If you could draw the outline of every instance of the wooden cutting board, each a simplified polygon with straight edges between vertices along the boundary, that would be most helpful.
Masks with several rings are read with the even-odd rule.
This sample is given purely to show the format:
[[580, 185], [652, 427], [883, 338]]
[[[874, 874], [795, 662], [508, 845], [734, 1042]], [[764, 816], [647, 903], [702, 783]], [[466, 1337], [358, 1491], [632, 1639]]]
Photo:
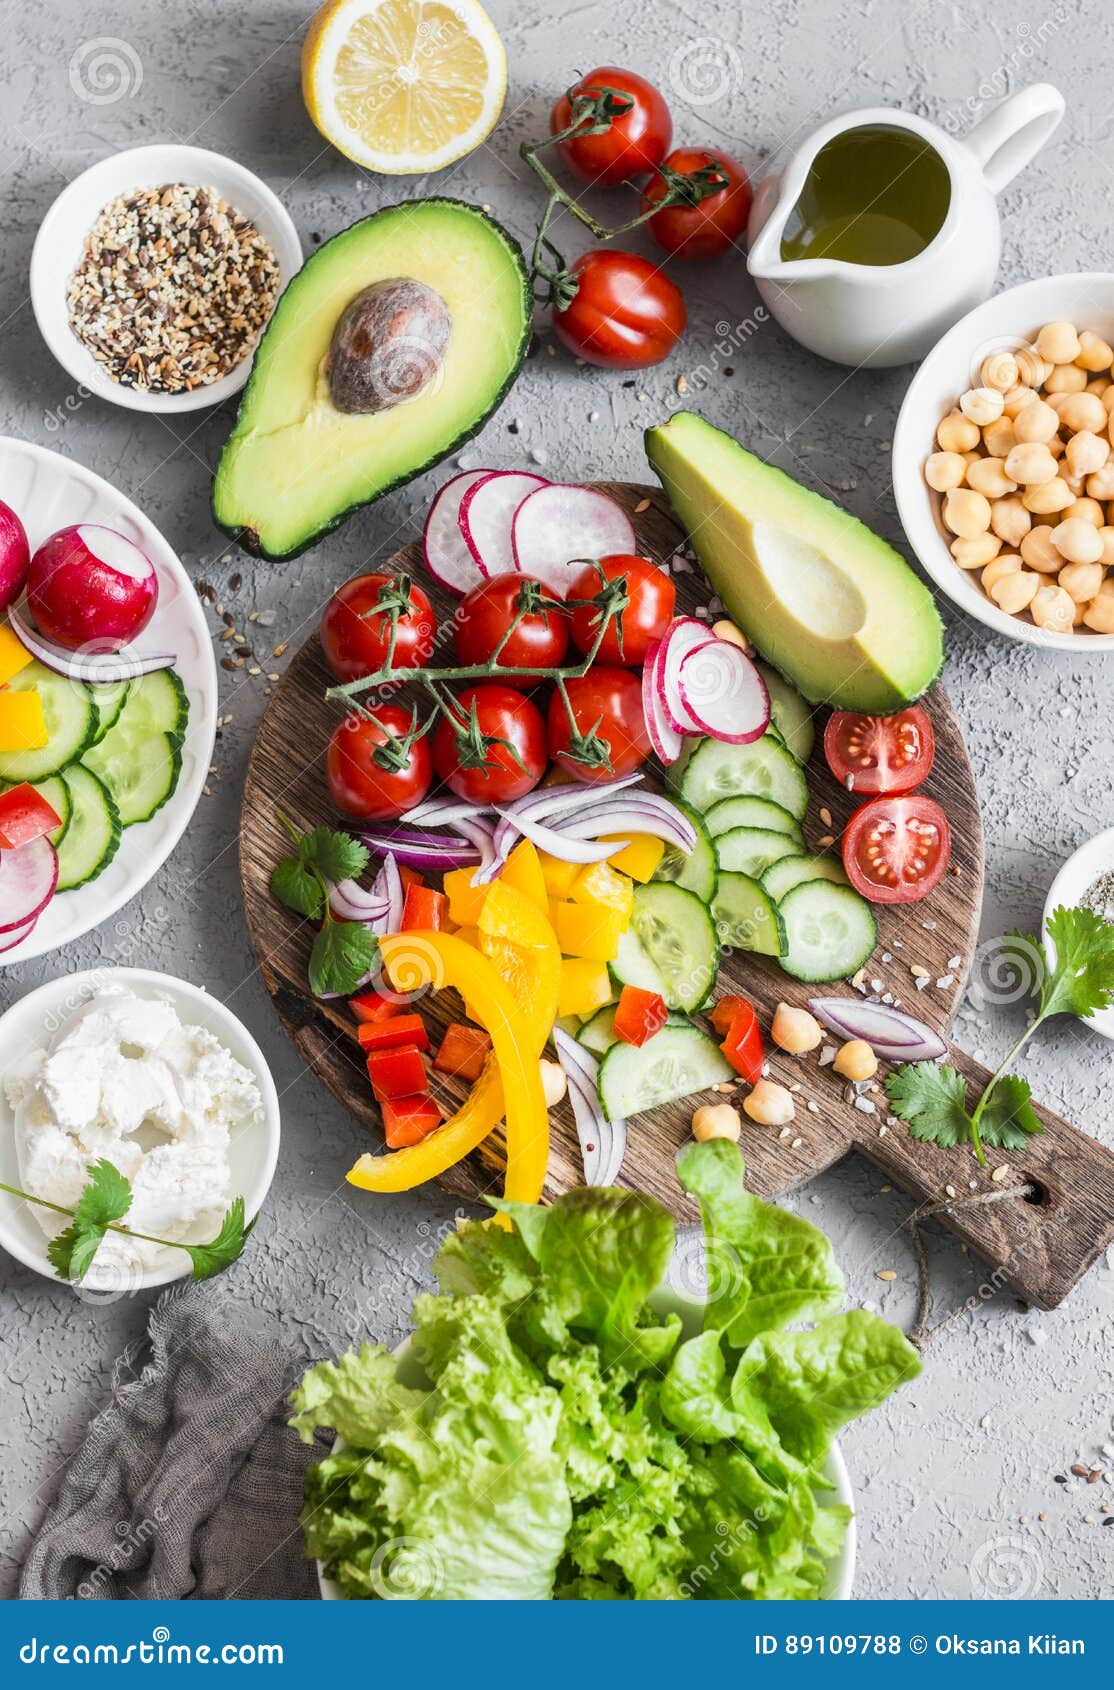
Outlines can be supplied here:
[[[798, 1115], [787, 1138], [744, 1120], [742, 1143], [749, 1187], [767, 1198], [798, 1186], [856, 1149], [878, 1165], [895, 1184], [925, 1206], [972, 1196], [1030, 1182], [1032, 1195], [942, 1212], [938, 1218], [994, 1268], [993, 1284], [1008, 1283], [1038, 1306], [1056, 1306], [1114, 1237], [1114, 1155], [1054, 1114], [1039, 1108], [1044, 1131], [1018, 1153], [990, 1152], [990, 1167], [982, 1170], [968, 1151], [919, 1143], [891, 1116], [882, 1089], [869, 1093], [873, 1115], [851, 1105], [844, 1083], [814, 1057], [791, 1058], [773, 1049], [770, 1072], [797, 1092]], [[368, 1149], [382, 1149], [381, 1126], [346, 1005], [313, 1000], [305, 981], [313, 929], [272, 900], [268, 886], [270, 871], [289, 846], [275, 816], [276, 803], [301, 828], [336, 820], [324, 782], [324, 750], [338, 711], [324, 696], [330, 677], [315, 633], [291, 662], [264, 715], [249, 762], [240, 833], [241, 878], [250, 936], [277, 1013], [303, 1059], [368, 1130]], [[925, 789], [942, 804], [953, 826], [952, 868], [926, 900], [904, 908], [877, 907], [879, 945], [865, 973], [873, 991], [888, 992], [946, 1037], [974, 960], [983, 882], [983, 845], [977, 797], [963, 739], [942, 685], [926, 698], [936, 733], [936, 760]], [[689, 1135], [693, 1102], [681, 1101], [632, 1120], [620, 1184], [651, 1192], [679, 1216], [695, 1215], [674, 1177], [673, 1154]], [[719, 990], [742, 992], [755, 1003], [765, 1027], [780, 1000], [803, 1004], [812, 991], [845, 996], [850, 988], [810, 988], [793, 981], [771, 960], [736, 951], [724, 956]], [[632, 515], [642, 553], [661, 562], [677, 552], [683, 540], [660, 489], [601, 483]], [[804, 826], [811, 847], [841, 831], [856, 803], [826, 769], [818, 735], [808, 774], [812, 804]], [[444, 1188], [468, 1200], [502, 1189], [502, 1143], [497, 1135], [444, 1177]], [[545, 1195], [550, 1198], [582, 1182], [580, 1155], [568, 1103], [552, 1113], [553, 1141]], [[392, 557], [386, 568], [410, 571], [430, 594], [443, 625], [450, 624], [454, 602], [430, 585], [417, 540]], [[674, 574], [679, 611], [698, 612], [710, 598], [706, 582], [691, 560]], [[988, 1071], [957, 1049], [950, 1058], [975, 1088], [989, 1079]], [[434, 1029], [460, 1012], [444, 995], [422, 1009]], [[918, 992], [912, 968], [928, 969], [928, 986]]]

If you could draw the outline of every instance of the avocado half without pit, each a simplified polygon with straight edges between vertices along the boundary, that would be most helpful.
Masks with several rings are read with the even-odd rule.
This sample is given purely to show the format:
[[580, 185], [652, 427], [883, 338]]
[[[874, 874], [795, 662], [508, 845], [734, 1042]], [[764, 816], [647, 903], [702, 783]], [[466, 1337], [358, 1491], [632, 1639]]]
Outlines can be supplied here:
[[527, 272], [519, 245], [487, 214], [458, 200], [428, 199], [383, 209], [349, 227], [318, 249], [285, 289], [259, 345], [233, 431], [222, 452], [214, 481], [213, 512], [217, 524], [246, 550], [275, 560], [292, 557], [312, 546], [359, 508], [434, 465], [476, 433], [509, 390], [526, 354], [532, 302]]

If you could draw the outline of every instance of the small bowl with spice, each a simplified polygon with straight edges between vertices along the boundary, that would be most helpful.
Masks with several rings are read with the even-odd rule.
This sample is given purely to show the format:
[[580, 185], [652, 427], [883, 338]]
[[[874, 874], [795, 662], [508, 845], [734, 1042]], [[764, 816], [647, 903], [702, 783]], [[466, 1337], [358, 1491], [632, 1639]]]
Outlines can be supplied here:
[[86, 170], [61, 193], [42, 222], [33, 249], [30, 278], [32, 304], [41, 333], [56, 358], [85, 391], [126, 408], [154, 413], [185, 412], [220, 403], [240, 391], [248, 376], [254, 351], [282, 290], [302, 265], [302, 248], [294, 225], [278, 198], [258, 177], [237, 162], [207, 150], [175, 145], [157, 145], [119, 153]]
[[[1044, 910], [1044, 943], [1054, 958], [1055, 948], [1048, 934], [1048, 921], [1054, 910], [1062, 906], [1070, 908], [1083, 907], [1091, 909], [1105, 921], [1114, 923], [1114, 827], [1090, 839], [1071, 856], [1057, 874], [1049, 891]], [[1114, 1041], [1114, 1006], [1084, 1018], [1083, 1025]]]

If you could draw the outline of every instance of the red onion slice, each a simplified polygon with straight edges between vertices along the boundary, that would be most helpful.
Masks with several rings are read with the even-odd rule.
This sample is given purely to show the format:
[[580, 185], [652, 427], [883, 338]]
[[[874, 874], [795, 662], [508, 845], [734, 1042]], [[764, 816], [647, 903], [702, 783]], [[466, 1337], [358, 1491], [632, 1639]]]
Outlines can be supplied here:
[[605, 806], [592, 804], [562, 828], [572, 838], [599, 838], [603, 833], [642, 832], [661, 838], [685, 851], [692, 850], [697, 839], [692, 823], [664, 796], [651, 793], [628, 794], [624, 799]]
[[[571, 830], [559, 831], [527, 816], [512, 817], [503, 814], [504, 820], [512, 823], [514, 829], [532, 841], [537, 847], [560, 860], [573, 863], [588, 864], [604, 861], [624, 848], [624, 844], [612, 841], [601, 844], [589, 839], [583, 840], [573, 837]], [[482, 872], [475, 879], [479, 881], [485, 877]]]
[[384, 860], [372, 886], [372, 895], [384, 904], [384, 913], [378, 920], [369, 924], [379, 938], [398, 932], [402, 921], [405, 892], [398, 864], [394, 855], [389, 853]]
[[58, 860], [55, 848], [44, 835], [14, 848], [0, 850], [0, 936], [14, 933], [36, 919], [53, 896], [58, 876]]
[[472, 866], [480, 862], [481, 852], [475, 844], [452, 833], [443, 834], [419, 829], [399, 828], [386, 828], [377, 832], [363, 831], [358, 836], [375, 856], [384, 857], [389, 853], [394, 855], [400, 863], [419, 870], [428, 869], [434, 872], [447, 872], [455, 868]]
[[175, 654], [165, 653], [127, 655], [127, 649], [110, 655], [82, 655], [60, 646], [41, 635], [17, 606], [12, 605], [7, 612], [13, 632], [31, 655], [52, 671], [76, 682], [87, 684], [116, 684], [172, 667], [177, 660]]
[[354, 879], [346, 879], [339, 882], [327, 881], [330, 909], [339, 920], [370, 924], [375, 921], [384, 919], [388, 913], [388, 906], [385, 898], [363, 888]]
[[559, 1028], [553, 1030], [553, 1042], [568, 1082], [570, 1102], [572, 1107], [582, 1154], [585, 1182], [590, 1185], [613, 1184], [620, 1169], [627, 1142], [627, 1124], [625, 1120], [607, 1121], [600, 1105], [597, 1085], [599, 1064], [595, 1056], [575, 1039]]
[[869, 1043], [877, 1055], [889, 1061], [935, 1060], [947, 1054], [947, 1045], [938, 1033], [916, 1018], [895, 1007], [859, 998], [815, 998], [808, 1001], [811, 1011], [824, 1026], [843, 1039], [861, 1039]]
[[741, 648], [730, 642], [716, 639], [694, 647], [682, 657], [677, 677], [677, 684], [683, 708], [699, 725], [700, 731], [725, 743], [742, 745], [753, 742], [764, 734], [770, 722], [770, 701], [765, 683], [756, 666]]

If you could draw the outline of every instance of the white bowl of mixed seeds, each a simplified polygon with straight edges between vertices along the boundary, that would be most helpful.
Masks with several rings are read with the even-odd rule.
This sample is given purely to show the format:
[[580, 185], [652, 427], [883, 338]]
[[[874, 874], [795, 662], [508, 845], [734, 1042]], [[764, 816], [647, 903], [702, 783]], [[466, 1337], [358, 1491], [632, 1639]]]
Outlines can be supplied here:
[[238, 392], [247, 379], [253, 351], [283, 289], [302, 264], [301, 243], [289, 215], [273, 192], [256, 176], [237, 162], [207, 150], [175, 145], [157, 145], [121, 152], [88, 169], [64, 190], [45, 216], [33, 248], [30, 277], [32, 304], [40, 330], [55, 357], [86, 392], [133, 410], [164, 413], [183, 412], [217, 404]]

